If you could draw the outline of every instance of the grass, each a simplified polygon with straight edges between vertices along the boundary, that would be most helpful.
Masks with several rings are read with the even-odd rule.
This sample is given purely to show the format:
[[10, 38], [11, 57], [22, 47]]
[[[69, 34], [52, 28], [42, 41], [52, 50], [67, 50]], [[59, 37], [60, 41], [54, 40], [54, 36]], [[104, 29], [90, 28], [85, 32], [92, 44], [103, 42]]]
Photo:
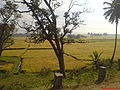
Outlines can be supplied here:
[[[63, 87], [68, 90], [94, 90], [98, 89], [102, 87], [108, 87], [114, 88], [118, 87], [119, 89], [120, 79], [118, 78], [120, 74], [120, 72], [116, 70], [118, 69], [117, 63], [114, 63], [113, 67], [111, 68], [108, 67], [108, 60], [104, 60], [111, 57], [113, 49], [114, 44], [113, 40], [111, 40], [106, 41], [100, 39], [102, 38], [96, 38], [100, 40], [89, 40], [93, 42], [91, 43], [83, 43], [65, 44], [64, 50], [65, 48], [65, 52], [73, 55], [81, 59], [90, 59], [89, 55], [94, 51], [102, 52], [103, 50], [103, 55], [102, 53], [101, 57], [104, 61], [104, 65], [107, 66], [107, 74], [105, 82], [99, 85], [94, 84], [97, 79], [98, 73], [93, 67], [95, 66], [91, 65], [87, 65], [88, 64], [92, 63], [90, 62], [78, 61], [73, 59], [73, 58], [66, 56], [65, 57], [65, 66], [67, 70], [69, 70], [70, 71], [65, 74], [67, 74], [67, 78], [64, 80], [63, 81]], [[0, 73], [0, 89], [3, 88], [3, 90], [44, 90], [52, 87], [52, 82], [54, 77], [54, 73], [50, 71], [53, 70], [58, 70], [59, 68], [58, 62], [53, 50], [28, 50], [22, 57], [23, 59], [22, 70], [29, 72], [33, 72], [31, 73], [20, 73], [17, 75], [15, 75], [9, 72], [4, 73]], [[2, 57], [0, 57], [0, 59], [7, 61], [5, 62], [14, 61], [18, 61], [18, 58], [15, 59], [15, 57], [13, 60], [13, 56], [19, 56], [23, 53], [24, 53], [25, 50], [5, 50], [2, 55], [4, 56]], [[26, 48], [28, 45], [29, 44], [24, 42], [24, 38], [15, 38], [15, 44], [12, 46], [10, 47], [15, 48]], [[30, 48], [48, 48], [52, 47], [47, 42], [36, 45], [34, 44], [30, 44]], [[119, 53], [120, 47], [120, 41], [118, 41], [117, 51], [116, 54], [115, 59], [116, 61], [119, 57], [120, 51]], [[5, 66], [9, 71], [12, 70], [13, 64], [8, 64]], [[82, 70], [81, 67], [86, 66], [86, 64], [87, 66], [86, 68]], [[3, 68], [2, 68], [0, 65], [0, 69], [5, 69]], [[34, 72], [40, 72], [38, 73], [32, 73]], [[116, 83], [116, 85], [114, 84], [112, 83]]]
[[25, 89], [29, 90], [27, 89], [31, 90], [29, 89], [33, 90], [30, 88], [38, 88], [36, 87], [43, 88], [48, 88], [48, 84], [50, 87], [51, 81], [52, 78], [53, 80], [53, 75], [50, 73], [49, 75], [45, 75], [45, 77], [43, 76], [38, 75], [40, 74], [34, 74], [28, 73], [24, 74], [14, 75], [10, 73], [3, 73], [5, 74], [1, 73], [3, 74], [0, 73], [0, 75], [2, 78], [0, 80], [0, 87], [4, 87], [4, 89], [2, 90], [27, 90]]
[[[66, 79], [63, 80], [63, 88], [69, 90], [96, 90], [96, 88], [104, 88], [109, 86], [109, 88], [110, 88], [110, 84], [118, 82], [120, 82], [120, 79], [118, 78], [120, 74], [120, 72], [116, 70], [118, 69], [117, 63], [114, 63], [112, 68], [109, 68], [107, 67], [107, 73], [105, 81], [101, 84], [97, 85], [95, 83], [98, 77], [98, 71], [94, 70], [93, 66], [92, 64], [83, 69], [79, 68], [80, 69], [75, 69], [68, 72], [66, 72]], [[19, 75], [15, 75], [11, 73], [5, 72], [7, 73], [0, 73], [0, 87], [3, 87], [3, 90], [45, 90], [51, 88], [52, 88], [53, 84], [54, 73], [49, 70], [50, 69], [44, 68], [38, 73], [24, 73], [26, 74], [21, 73], [17, 74]], [[110, 64], [106, 61], [103, 63], [107, 66]], [[112, 88], [118, 87], [120, 85], [118, 84], [119, 85], [114, 85], [114, 87], [111, 87]]]
[[12, 57], [14, 56], [10, 57], [11, 56], [8, 57], [2, 56], [1, 55], [0, 60], [7, 62], [10, 62], [10, 65], [9, 63], [4, 65], [0, 65], [0, 70], [3, 70], [12, 71], [12, 73], [17, 73], [18, 66], [20, 62], [20, 58], [18, 57]]
[[[91, 43], [79, 43], [65, 44], [64, 47], [65, 52], [77, 57], [81, 59], [92, 59], [88, 56], [90, 55], [94, 52], [92, 51], [103, 52], [103, 54], [101, 56], [102, 60], [103, 59], [111, 58], [112, 52], [113, 52], [114, 42], [110, 37], [108, 41], [101, 37], [102, 38], [93, 38], [92, 36], [92, 39], [87, 38], [86, 40], [91, 41], [93, 42]], [[22, 70], [24, 70], [28, 72], [39, 72], [43, 67], [50, 68], [52, 70], [58, 70], [59, 68], [58, 62], [53, 50], [28, 50], [22, 57], [23, 59]], [[78, 61], [70, 57], [65, 55], [65, 68], [68, 70], [70, 70], [82, 67], [91, 62], [83, 61]], [[15, 44], [10, 47], [13, 48], [26, 48], [28, 45], [29, 44], [24, 42], [25, 38], [19, 37], [17, 38], [15, 38]], [[26, 50], [5, 50], [2, 55], [5, 56], [20, 56]], [[46, 41], [45, 43], [37, 44], [30, 43], [30, 48], [51, 48], [50, 44]], [[117, 50], [115, 57], [115, 61], [116, 60], [119, 58], [120, 52], [119, 53], [120, 47], [120, 41], [118, 41]]]

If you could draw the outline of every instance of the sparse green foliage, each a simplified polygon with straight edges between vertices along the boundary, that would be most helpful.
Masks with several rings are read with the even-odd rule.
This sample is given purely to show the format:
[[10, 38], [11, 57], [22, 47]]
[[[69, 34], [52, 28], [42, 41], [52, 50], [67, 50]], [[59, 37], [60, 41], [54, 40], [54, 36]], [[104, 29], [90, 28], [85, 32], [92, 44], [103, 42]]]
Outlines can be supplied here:
[[100, 56], [101, 56], [103, 52], [99, 53], [97, 51], [93, 51], [93, 54], [89, 56], [94, 60], [100, 60]]
[[103, 52], [99, 53], [96, 51], [94, 51], [93, 54], [89, 55], [93, 60], [94, 63], [93, 63], [96, 67], [96, 69], [98, 69], [100, 64], [101, 64], [100, 58]]
[[14, 11], [17, 9], [17, 5], [12, 3], [13, 2], [5, 0], [5, 5], [1, 8], [0, 9], [0, 21], [1, 19], [0, 26], [0, 56], [1, 56], [3, 49], [7, 48], [8, 47], [13, 44], [13, 38], [11, 38], [13, 33], [14, 33], [15, 29], [15, 21], [18, 17], [19, 19], [19, 15], [16, 15], [18, 14]]

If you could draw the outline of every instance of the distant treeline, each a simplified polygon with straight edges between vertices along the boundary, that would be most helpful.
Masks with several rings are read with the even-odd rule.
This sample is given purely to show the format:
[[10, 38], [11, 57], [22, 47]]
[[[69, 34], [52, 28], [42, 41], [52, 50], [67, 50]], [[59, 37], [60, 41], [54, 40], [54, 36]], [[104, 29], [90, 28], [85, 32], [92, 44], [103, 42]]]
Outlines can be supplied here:
[[88, 32], [88, 35], [91, 36], [107, 36], [109, 34], [105, 33], [96, 33]]
[[[75, 39], [80, 38], [82, 37], [85, 38], [88, 36], [101, 36], [114, 37], [115, 35], [116, 34], [112, 34], [102, 33], [104, 34], [96, 33], [88, 33], [83, 35], [79, 34], [70, 34], [66, 36], [69, 38], [77, 38]], [[23, 33], [16, 33], [18, 34], [13, 34], [13, 37], [27, 37], [25, 36], [29, 37], [30, 35], [31, 34]], [[118, 34], [118, 37], [120, 37], [120, 34]]]
[[31, 36], [29, 34], [25, 33], [16, 33], [18, 34], [13, 34], [13, 37], [25, 37], [28, 36], [26, 37]]
[[79, 34], [70, 34], [66, 36], [68, 37], [67, 38], [79, 39], [80, 38], [86, 38], [86, 36]]

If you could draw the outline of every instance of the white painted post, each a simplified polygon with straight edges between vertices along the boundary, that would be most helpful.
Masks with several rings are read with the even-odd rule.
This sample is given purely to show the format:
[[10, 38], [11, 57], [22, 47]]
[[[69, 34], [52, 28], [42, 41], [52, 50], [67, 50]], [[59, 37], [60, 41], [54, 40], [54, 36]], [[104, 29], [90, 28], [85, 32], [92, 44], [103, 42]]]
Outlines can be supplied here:
[[104, 81], [106, 74], [106, 67], [102, 66], [100, 66], [98, 76], [98, 80], [95, 82], [98, 84]]

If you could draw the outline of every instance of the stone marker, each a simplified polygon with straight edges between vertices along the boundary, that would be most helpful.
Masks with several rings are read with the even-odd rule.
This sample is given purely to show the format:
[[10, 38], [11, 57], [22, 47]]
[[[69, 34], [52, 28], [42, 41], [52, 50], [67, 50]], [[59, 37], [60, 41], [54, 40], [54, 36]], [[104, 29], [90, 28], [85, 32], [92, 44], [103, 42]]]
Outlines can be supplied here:
[[106, 67], [102, 66], [100, 66], [98, 76], [98, 81], [97, 79], [96, 84], [98, 84], [104, 81], [106, 74]]
[[61, 73], [55, 73], [54, 76], [54, 84], [53, 89], [58, 89], [62, 88], [62, 84], [63, 74]]

